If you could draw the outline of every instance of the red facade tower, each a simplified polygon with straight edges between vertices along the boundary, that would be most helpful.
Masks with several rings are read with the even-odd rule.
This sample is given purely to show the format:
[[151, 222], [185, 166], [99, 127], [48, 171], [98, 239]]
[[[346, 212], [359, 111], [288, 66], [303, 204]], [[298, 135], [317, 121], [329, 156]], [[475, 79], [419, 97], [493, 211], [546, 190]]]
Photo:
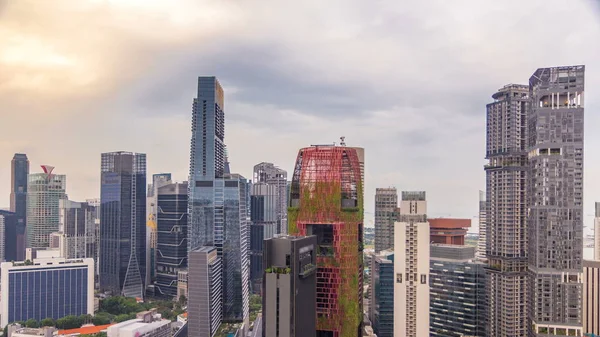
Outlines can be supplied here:
[[362, 317], [363, 265], [363, 199], [361, 162], [363, 154], [362, 149], [342, 146], [321, 145], [304, 148], [299, 151], [293, 175], [290, 193], [290, 206], [288, 210], [289, 233], [293, 235], [317, 235], [317, 293], [316, 297], [317, 337], [353, 337], [360, 336]]

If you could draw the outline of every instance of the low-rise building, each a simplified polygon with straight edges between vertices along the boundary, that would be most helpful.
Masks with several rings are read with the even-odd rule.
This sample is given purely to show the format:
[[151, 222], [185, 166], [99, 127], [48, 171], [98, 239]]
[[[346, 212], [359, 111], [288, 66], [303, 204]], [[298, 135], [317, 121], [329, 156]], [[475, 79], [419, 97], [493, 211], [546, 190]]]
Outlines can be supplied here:
[[23, 327], [19, 324], [13, 324], [8, 326], [8, 337], [30, 337], [34, 336], [51, 337], [56, 330], [54, 327], [30, 328]]
[[54, 259], [40, 259], [22, 262], [6, 262], [1, 264], [0, 324], [5, 327], [8, 323], [33, 319], [40, 321], [47, 317], [57, 319], [71, 315], [94, 314], [94, 264], [93, 259], [72, 259], [56, 258]]
[[156, 309], [151, 309], [153, 310], [138, 313], [136, 319], [134, 319], [119, 323], [108, 327], [107, 332], [108, 337], [171, 337], [171, 320], [162, 319], [160, 314], [156, 313]]

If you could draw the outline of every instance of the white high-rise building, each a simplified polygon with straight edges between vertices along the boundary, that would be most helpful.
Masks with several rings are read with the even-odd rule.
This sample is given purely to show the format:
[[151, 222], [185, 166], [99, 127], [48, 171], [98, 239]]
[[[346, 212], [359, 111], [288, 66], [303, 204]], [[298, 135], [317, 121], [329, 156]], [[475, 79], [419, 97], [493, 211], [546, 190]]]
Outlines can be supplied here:
[[426, 196], [424, 191], [419, 192], [402, 192], [402, 199], [400, 209], [400, 221], [395, 223], [394, 242], [395, 253], [394, 264], [395, 281], [394, 286], [394, 336], [415, 337], [429, 337], [429, 283], [430, 235], [430, 229], [427, 221]]

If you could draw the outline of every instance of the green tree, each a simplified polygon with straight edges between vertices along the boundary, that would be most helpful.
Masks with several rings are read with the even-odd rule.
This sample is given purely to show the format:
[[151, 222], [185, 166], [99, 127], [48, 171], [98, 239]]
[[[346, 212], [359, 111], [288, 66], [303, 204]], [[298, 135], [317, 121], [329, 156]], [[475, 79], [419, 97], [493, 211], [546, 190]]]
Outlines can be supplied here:
[[56, 323], [54, 319], [52, 318], [46, 318], [42, 320], [40, 324], [43, 327], [48, 326], [50, 327], [54, 327]]
[[112, 321], [113, 317], [111, 314], [104, 312], [99, 312], [99, 313], [95, 315], [92, 321], [93, 324], [96, 325], [103, 325], [108, 324]]
[[183, 295], [181, 295], [178, 300], [178, 303], [183, 307], [187, 305], [187, 298]]
[[29, 328], [38, 328], [39, 326], [39, 322], [35, 319], [31, 318], [33, 319], [30, 319], [25, 322], [25, 326]]
[[128, 314], [119, 314], [121, 315], [117, 315], [114, 319], [114, 321], [118, 323], [126, 321], [130, 319], [130, 315]]
[[56, 321], [56, 327], [60, 329], [72, 329], [81, 327], [83, 323], [81, 319], [77, 316], [71, 315], [63, 317], [57, 320]]
[[79, 320], [80, 320], [82, 324], [80, 325], [88, 324], [92, 323], [93, 319], [93, 316], [89, 314], [83, 314], [79, 316]]

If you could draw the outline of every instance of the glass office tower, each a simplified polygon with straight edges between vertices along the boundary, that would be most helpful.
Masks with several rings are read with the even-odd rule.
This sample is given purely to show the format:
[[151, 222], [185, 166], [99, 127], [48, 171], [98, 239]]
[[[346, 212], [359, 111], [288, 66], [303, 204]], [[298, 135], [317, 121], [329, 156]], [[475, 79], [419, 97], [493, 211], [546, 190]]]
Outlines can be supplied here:
[[100, 286], [101, 290], [129, 297], [143, 298], [145, 286], [146, 262], [146, 154], [123, 152], [102, 153], [101, 167], [100, 248]]

